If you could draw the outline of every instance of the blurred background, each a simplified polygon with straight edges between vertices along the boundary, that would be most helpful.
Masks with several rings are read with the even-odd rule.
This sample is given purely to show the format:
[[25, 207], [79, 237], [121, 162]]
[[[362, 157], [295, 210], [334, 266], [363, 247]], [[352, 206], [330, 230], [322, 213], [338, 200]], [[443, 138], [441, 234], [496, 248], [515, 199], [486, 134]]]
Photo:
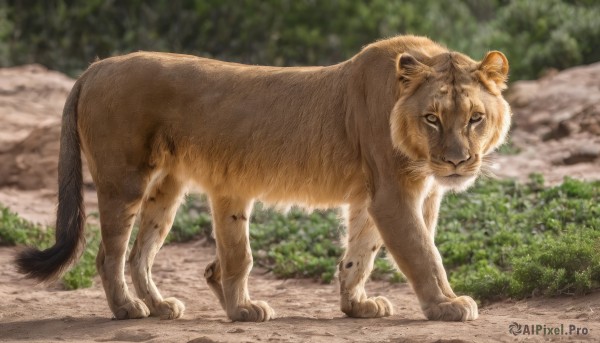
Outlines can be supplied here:
[[426, 36], [479, 60], [487, 50], [502, 50], [511, 62], [511, 81], [537, 78], [549, 69], [559, 69], [600, 61], [600, 0], [470, 0], [446, 1], [431, 0], [405, 1], [374, 0], [368, 1], [344, 0], [319, 1], [313, 0], [171, 0], [143, 1], [89, 0], [85, 1], [63, 0], [36, 1], [0, 0], [0, 67], [37, 63], [75, 77], [95, 59], [141, 50], [179, 52], [251, 64], [287, 66], [292, 65], [327, 65], [342, 61], [357, 53], [361, 47], [377, 39], [408, 33]]
[[[504, 94], [514, 113], [509, 141], [498, 150], [491, 167], [498, 178], [482, 177], [468, 192], [448, 195], [442, 203], [436, 241], [450, 281], [457, 294], [470, 294], [482, 305], [493, 303], [476, 323], [452, 332], [449, 326], [432, 326], [409, 320], [423, 316], [404, 276], [380, 252], [371, 275], [370, 294], [388, 295], [400, 311], [402, 334], [419, 342], [434, 337], [440, 341], [463, 341], [467, 335], [480, 342], [482, 333], [499, 341], [506, 341], [509, 320], [545, 323], [600, 323], [600, 62], [600, 0], [369, 0], [157, 0], [153, 1], [131, 0], [0, 0], [0, 324], [3, 340], [64, 340], [80, 341], [84, 336], [98, 341], [129, 340], [187, 341], [190, 329], [147, 324], [142, 330], [121, 326], [147, 336], [119, 336], [118, 322], [102, 323], [109, 313], [94, 262], [100, 241], [97, 198], [91, 177], [84, 166], [85, 204], [88, 212], [87, 247], [79, 263], [55, 285], [35, 287], [14, 270], [12, 258], [21, 245], [50, 246], [54, 243], [58, 159], [62, 109], [76, 78], [96, 59], [142, 50], [177, 52], [250, 64], [283, 66], [336, 64], [349, 58], [375, 40], [406, 33], [424, 35], [479, 60], [491, 49], [506, 53], [511, 67], [509, 88]], [[305, 278], [324, 283], [335, 283], [338, 262], [343, 253], [341, 237], [345, 230], [335, 210], [307, 212], [296, 209], [281, 214], [258, 203], [249, 222], [255, 270], [252, 283], [266, 286], [257, 297], [272, 301], [278, 312], [293, 316], [293, 325], [254, 327], [243, 335], [271, 341], [271, 330], [293, 335], [274, 338], [279, 341], [305, 341], [318, 322], [311, 318], [303, 322], [296, 316], [339, 317], [337, 287], [290, 279]], [[222, 316], [218, 303], [204, 284], [202, 269], [215, 255], [206, 197], [189, 196], [180, 208], [153, 274], [163, 290], [184, 300], [192, 317], [215, 318]], [[211, 319], [202, 323], [202, 342], [223, 341], [223, 333], [237, 333]], [[397, 326], [385, 324], [374, 330], [359, 330], [364, 341], [397, 340]], [[326, 329], [352, 340], [361, 323], [336, 321]], [[209, 321], [218, 329], [204, 331]], [[88, 288], [66, 293], [64, 289]], [[322, 340], [339, 341], [333, 335]]]

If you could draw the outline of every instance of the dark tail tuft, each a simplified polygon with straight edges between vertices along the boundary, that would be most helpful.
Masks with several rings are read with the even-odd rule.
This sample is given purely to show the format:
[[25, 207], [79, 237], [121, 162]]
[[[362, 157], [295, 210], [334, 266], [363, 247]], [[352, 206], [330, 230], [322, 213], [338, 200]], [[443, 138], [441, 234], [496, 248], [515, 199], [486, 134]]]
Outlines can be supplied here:
[[81, 77], [74, 86], [65, 104], [62, 121], [58, 175], [59, 188], [58, 193], [58, 204], [56, 226], [56, 243], [51, 247], [42, 251], [36, 248], [30, 247], [23, 250], [19, 253], [16, 259], [18, 270], [29, 278], [33, 278], [43, 282], [58, 279], [67, 268], [79, 258], [85, 246], [85, 240], [84, 231], [86, 218], [83, 200], [83, 187], [82, 167], [79, 135], [77, 129], [77, 115], [76, 111], [82, 82]]

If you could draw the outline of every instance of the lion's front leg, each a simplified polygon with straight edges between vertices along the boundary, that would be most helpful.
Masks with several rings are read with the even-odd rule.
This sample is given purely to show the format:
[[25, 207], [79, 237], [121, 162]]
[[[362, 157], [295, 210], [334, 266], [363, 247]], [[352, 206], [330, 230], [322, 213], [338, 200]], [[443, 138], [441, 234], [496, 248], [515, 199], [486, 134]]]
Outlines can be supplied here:
[[351, 206], [347, 215], [347, 222], [348, 234], [346, 238], [346, 251], [342, 260], [339, 265], [339, 274], [341, 301], [341, 310], [350, 317], [371, 318], [388, 316], [393, 314], [393, 308], [390, 302], [383, 296], [367, 298], [364, 286], [372, 270], [375, 257], [383, 243], [375, 225], [369, 216], [366, 206]]
[[441, 201], [443, 197], [443, 191], [440, 187], [434, 186], [424, 200], [422, 208], [423, 208], [423, 218], [426, 226], [434, 239], [435, 237], [436, 229]]
[[[210, 271], [220, 273], [221, 286], [223, 298], [219, 298], [226, 311], [229, 318], [234, 321], [266, 321], [274, 317], [274, 311], [265, 301], [252, 301], [249, 295], [247, 283], [249, 274], [253, 263], [251, 250], [249, 242], [249, 221], [252, 204], [251, 200], [228, 197], [211, 196], [211, 206], [215, 238], [217, 245], [217, 262], [220, 268], [214, 268]], [[215, 292], [220, 289], [212, 287]], [[208, 281], [213, 280], [208, 276]]]
[[475, 302], [472, 298], [465, 296], [457, 297], [449, 285], [439, 252], [434, 243], [433, 236], [425, 224], [423, 217], [422, 205], [418, 191], [409, 191], [415, 187], [406, 187], [407, 191], [389, 186], [381, 188], [375, 196], [369, 208], [369, 212], [376, 224], [383, 239], [385, 246], [409, 281], [418, 297], [423, 311], [427, 318], [431, 320], [460, 321], [473, 320], [478, 317], [478, 310]]

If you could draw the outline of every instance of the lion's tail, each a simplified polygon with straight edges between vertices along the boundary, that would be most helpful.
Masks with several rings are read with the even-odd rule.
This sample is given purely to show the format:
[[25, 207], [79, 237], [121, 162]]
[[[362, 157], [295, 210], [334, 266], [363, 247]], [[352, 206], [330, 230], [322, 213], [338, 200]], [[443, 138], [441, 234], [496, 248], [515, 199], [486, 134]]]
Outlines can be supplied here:
[[80, 141], [77, 128], [77, 107], [80, 93], [84, 78], [80, 78], [75, 84], [68, 97], [63, 111], [58, 170], [58, 204], [55, 235], [56, 239], [55, 244], [50, 248], [42, 250], [33, 247], [29, 247], [21, 251], [16, 258], [17, 269], [29, 278], [33, 278], [43, 282], [55, 280], [59, 278], [69, 266], [78, 260], [85, 246], [84, 228], [86, 219], [83, 198], [83, 191], [82, 164], [80, 150]]

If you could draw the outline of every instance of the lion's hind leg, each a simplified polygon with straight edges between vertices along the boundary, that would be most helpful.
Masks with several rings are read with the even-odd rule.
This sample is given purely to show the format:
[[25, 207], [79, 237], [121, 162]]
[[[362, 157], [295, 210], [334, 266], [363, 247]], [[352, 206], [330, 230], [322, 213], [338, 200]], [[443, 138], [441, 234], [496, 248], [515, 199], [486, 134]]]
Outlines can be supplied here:
[[374, 223], [373, 223], [364, 207], [351, 206], [347, 218], [348, 233], [347, 238], [347, 248], [344, 256], [339, 265], [339, 274], [341, 301], [341, 310], [350, 317], [367, 318], [385, 317], [393, 314], [393, 307], [389, 300], [381, 296], [368, 298], [364, 286], [373, 268], [374, 259], [382, 244], [381, 238]]
[[[136, 173], [132, 173], [120, 179], [107, 177], [105, 182], [96, 182], [97, 187], [102, 239], [96, 261], [97, 270], [101, 278], [109, 306], [114, 315], [118, 319], [131, 319], [147, 317], [150, 313], [148, 307], [139, 299], [133, 296], [129, 291], [124, 277], [125, 257], [129, 239], [133, 224], [140, 206], [147, 181], [145, 177]], [[114, 179], [121, 180], [114, 183]]]
[[163, 298], [152, 279], [151, 271], [154, 259], [172, 226], [176, 212], [181, 200], [184, 188], [181, 182], [172, 175], [168, 175], [156, 181], [146, 196], [142, 206], [140, 228], [129, 259], [132, 278], [137, 294], [149, 308], [151, 315], [158, 316], [163, 319], [176, 319], [183, 315], [185, 308], [183, 303], [175, 298]]
[[[250, 299], [248, 288], [248, 277], [253, 263], [251, 250], [249, 242], [249, 221], [252, 204], [251, 200], [233, 197], [227, 197], [210, 195], [215, 240], [217, 244], [217, 259], [215, 263], [219, 263], [219, 268], [212, 268], [209, 272], [216, 273], [213, 278], [207, 276], [208, 281], [214, 280], [216, 288], [211, 286], [216, 293], [224, 307], [229, 318], [234, 321], [266, 321], [274, 317], [274, 311], [265, 301], [254, 301]], [[223, 298], [219, 296], [219, 284], [215, 277], [219, 274]]]

